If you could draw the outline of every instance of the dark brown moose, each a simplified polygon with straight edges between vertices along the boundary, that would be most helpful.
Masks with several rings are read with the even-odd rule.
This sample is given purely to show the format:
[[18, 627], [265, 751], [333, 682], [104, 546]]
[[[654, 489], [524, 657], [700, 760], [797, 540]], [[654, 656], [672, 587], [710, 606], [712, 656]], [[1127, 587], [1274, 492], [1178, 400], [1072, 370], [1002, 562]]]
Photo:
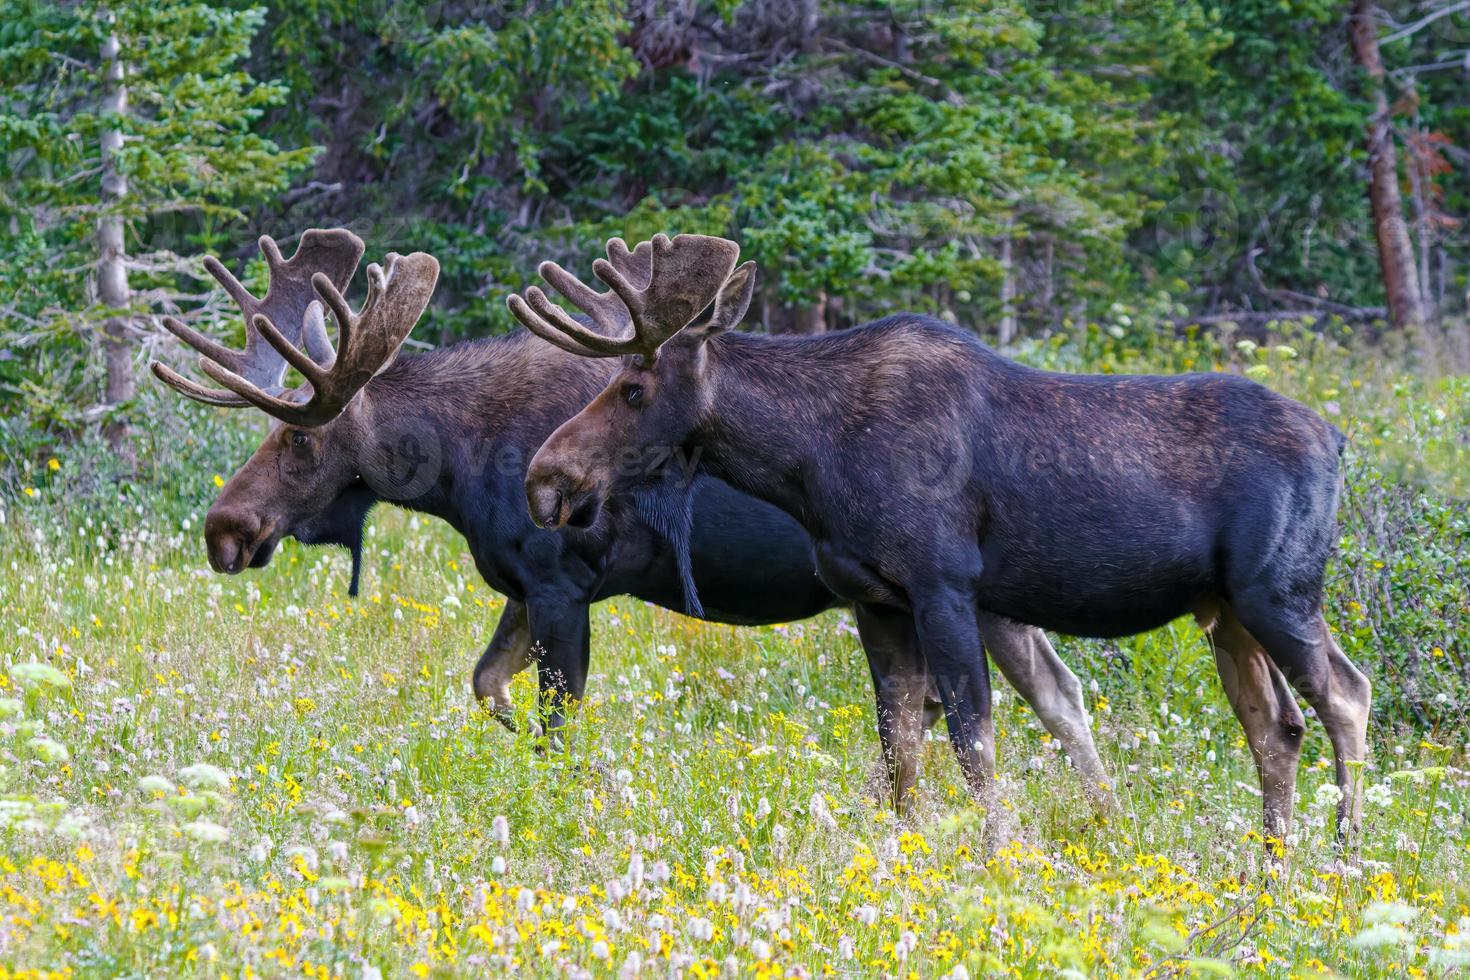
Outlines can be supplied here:
[[1304, 720], [1290, 689], [1295, 688], [1322, 719], [1336, 753], [1340, 836], [1360, 818], [1351, 765], [1365, 759], [1370, 685], [1334, 642], [1321, 613], [1324, 567], [1334, 536], [1343, 436], [1307, 408], [1242, 377], [1223, 374], [1164, 377], [1071, 376], [1031, 369], [1000, 356], [965, 332], [928, 317], [906, 313], [822, 337], [774, 337], [729, 331], [746, 312], [755, 282], [752, 262], [737, 267], [738, 245], [716, 237], [660, 235], [631, 252], [616, 238], [592, 271], [611, 291], [599, 294], [553, 263], [542, 263], [541, 276], [591, 317], [593, 328], [571, 318], [534, 286], [509, 304], [522, 323], [552, 343], [586, 357], [622, 357], [621, 369], [597, 397], [555, 432], [532, 460], [525, 487], [532, 516], [546, 528], [587, 522], [628, 479], [605, 464], [610, 446], [627, 453], [656, 444], [699, 452], [700, 466], [743, 491], [773, 503], [800, 521], [814, 539], [819, 573], [833, 591], [855, 604], [877, 685], [879, 730], [901, 799], [913, 780], [920, 694], [937, 681], [954, 750], [975, 793], [989, 792], [994, 759], [989, 678], [979, 634], [993, 621], [1014, 621], [1076, 635], [1111, 637], [1138, 633], [1192, 612], [1212, 636], [1219, 674], [1258, 764], [1267, 836], [1281, 840], [1289, 829]]
[[[681, 612], [721, 622], [748, 624], [803, 619], [840, 603], [815, 575], [810, 537], [785, 513], [705, 475], [689, 481], [659, 469], [605, 507], [594, 525], [574, 533], [554, 533], [534, 526], [523, 503], [526, 465], [538, 446], [609, 381], [617, 366], [562, 353], [523, 332], [416, 355], [394, 357], [432, 294], [437, 265], [429, 255], [389, 257], [383, 269], [369, 267], [369, 299], [355, 315], [342, 297], [364, 252], [363, 242], [346, 230], [311, 230], [288, 262], [268, 236], [260, 244], [270, 270], [269, 290], [258, 300], [213, 258], [205, 263], [246, 315], [246, 348], [233, 352], [175, 320], [165, 321], [171, 331], [204, 355], [202, 370], [228, 390], [203, 388], [157, 362], [154, 374], [186, 395], [217, 406], [258, 406], [281, 422], [226, 485], [206, 518], [205, 535], [212, 567], [231, 574], [267, 565], [281, 537], [352, 548], [352, 593], [357, 589], [364, 520], [381, 499], [442, 518], [464, 535], [484, 580], [509, 598], [488, 647], [474, 670], [474, 692], [503, 719], [509, 718], [509, 678], [535, 661], [549, 725], [561, 724], [565, 702], [582, 699], [589, 663], [588, 604], [626, 593]], [[986, 637], [999, 663], [1031, 663], [1041, 690], [1022, 689], [1080, 766], [1095, 795], [1107, 792], [1076, 681], [1039, 633], [1000, 626]], [[299, 392], [283, 390], [288, 359], [309, 381]], [[340, 326], [336, 352], [326, 333], [324, 306]], [[1076, 691], [1075, 699], [1057, 699], [1056, 690]]]

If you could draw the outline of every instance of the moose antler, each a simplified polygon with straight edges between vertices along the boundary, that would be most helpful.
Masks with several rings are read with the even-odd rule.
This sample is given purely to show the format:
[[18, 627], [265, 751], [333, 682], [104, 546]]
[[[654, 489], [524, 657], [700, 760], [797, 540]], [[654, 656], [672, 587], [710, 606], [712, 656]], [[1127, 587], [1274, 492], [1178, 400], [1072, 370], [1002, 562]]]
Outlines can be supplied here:
[[[344, 297], [327, 275], [317, 272], [311, 283], [320, 300], [309, 304], [306, 311], [306, 336], [320, 336], [329, 354], [318, 361], [292, 343], [266, 315], [255, 314], [252, 321], [256, 330], [308, 383], [289, 392], [269, 391], [210, 358], [200, 358], [203, 372], [248, 403], [291, 425], [319, 426], [337, 417], [362, 387], [393, 362], [401, 346], [429, 304], [437, 281], [439, 265], [434, 256], [418, 252], [405, 256], [390, 252], [383, 267], [375, 263], [368, 266], [369, 292], [360, 312], [353, 313]], [[334, 355], [326, 338], [322, 302], [331, 310], [339, 331], [338, 348]]]
[[599, 331], [590, 329], [569, 315], [537, 286], [527, 288], [525, 298], [514, 294], [507, 299], [510, 310], [529, 330], [562, 349], [581, 356], [609, 357], [639, 354], [651, 361], [661, 346], [696, 318], [715, 298], [734, 270], [740, 248], [735, 242], [709, 235], [659, 235], [630, 251], [621, 237], [608, 240], [606, 257], [593, 262], [593, 274], [612, 290], [607, 293], [599, 293], [553, 262], [543, 262], [538, 270], [542, 278], [588, 315]]
[[[333, 353], [312, 285], [313, 275], [325, 275], [335, 289], [347, 288], [366, 249], [361, 239], [347, 229], [311, 229], [302, 235], [295, 254], [288, 260], [284, 259], [275, 240], [267, 235], [258, 240], [269, 269], [269, 286], [264, 298], [256, 298], [213, 256], [204, 259], [205, 267], [239, 306], [246, 320], [246, 342], [243, 351], [231, 350], [172, 317], [163, 318], [165, 328], [204, 356], [265, 391], [281, 391], [287, 365], [283, 356], [263, 340], [254, 323], [256, 316], [264, 316], [295, 345], [301, 345], [319, 362], [330, 362]], [[208, 404], [230, 407], [247, 407], [249, 401], [228, 391], [206, 388], [183, 377], [166, 365], [156, 361], [150, 365], [155, 376], [188, 397]], [[309, 313], [312, 306], [318, 307], [315, 316]]]

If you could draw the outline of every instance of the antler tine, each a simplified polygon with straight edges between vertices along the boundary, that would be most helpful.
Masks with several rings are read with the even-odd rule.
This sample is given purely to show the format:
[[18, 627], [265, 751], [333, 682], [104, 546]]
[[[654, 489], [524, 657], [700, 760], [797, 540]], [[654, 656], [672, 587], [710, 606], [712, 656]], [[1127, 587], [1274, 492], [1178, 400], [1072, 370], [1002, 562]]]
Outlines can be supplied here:
[[[680, 235], [672, 240], [661, 234], [629, 251], [621, 238], [610, 239], [607, 246], [608, 257], [593, 261], [593, 274], [610, 288], [608, 293], [597, 292], [554, 262], [543, 262], [538, 270], [544, 279], [570, 301], [587, 312], [595, 325], [608, 333], [598, 333], [577, 322], [536, 287], [528, 288], [525, 297], [508, 297], [510, 310], [528, 329], [565, 350], [585, 356], [620, 356], [637, 353], [652, 359], [663, 344], [704, 310], [713, 300], [734, 269], [739, 250], [735, 242], [707, 236]], [[630, 325], [632, 335], [624, 335]]]
[[[580, 344], [561, 332], [533, 309], [522, 296], [511, 294], [507, 298], [507, 305], [514, 316], [534, 334], [562, 350], [575, 355], [589, 357], [610, 356]], [[527, 289], [527, 295], [533, 297], [543, 308], [559, 309], [547, 299], [538, 287], [532, 286]]]
[[[303, 234], [291, 259], [285, 259], [273, 237], [263, 235], [257, 243], [269, 269], [270, 281], [264, 298], [257, 298], [214, 257], [205, 258], [205, 267], [240, 308], [247, 324], [245, 349], [236, 351], [215, 342], [177, 320], [166, 317], [164, 324], [174, 335], [237, 378], [265, 392], [280, 392], [288, 364], [298, 363], [259, 331], [257, 321], [261, 316], [274, 327], [276, 336], [294, 350], [304, 344], [308, 356], [317, 363], [330, 363], [333, 357], [324, 322], [309, 313], [316, 300], [311, 281], [319, 274], [341, 289], [350, 282], [365, 248], [360, 238], [345, 229], [311, 229]], [[256, 404], [243, 395], [205, 388], [183, 379], [162, 365], [153, 369], [158, 378], [185, 395], [210, 404], [235, 407]]]
[[[290, 365], [296, 368], [313, 388], [320, 386], [327, 375], [326, 366], [319, 364], [307, 354], [292, 344], [282, 335], [268, 318], [258, 313], [253, 320], [254, 327], [271, 346], [275, 348]], [[308, 308], [307, 317], [315, 316], [319, 322], [323, 319], [320, 303], [314, 301]]]
[[337, 417], [368, 382], [391, 363], [431, 299], [439, 271], [439, 262], [425, 252], [402, 256], [391, 252], [385, 260], [387, 269], [374, 264], [368, 268], [369, 292], [360, 312], [354, 314], [341, 293], [325, 274], [313, 276], [313, 285], [321, 300], [309, 306], [306, 321], [321, 320], [321, 303], [331, 308], [339, 324], [339, 345], [331, 365], [319, 365], [287, 339], [266, 316], [256, 316], [254, 325], [260, 336], [304, 375], [309, 383], [285, 396], [264, 390], [220, 364], [201, 358], [201, 368], [214, 380], [249, 403], [288, 424], [307, 427], [322, 425]]
[[220, 407], [248, 407], [250, 403], [244, 399], [227, 391], [220, 391], [202, 386], [180, 375], [167, 365], [154, 359], [150, 364], [150, 369], [157, 379], [190, 398], [204, 403]]
[[613, 237], [606, 242], [607, 260], [634, 288], [641, 291], [649, 287], [653, 273], [652, 257], [653, 249], [651, 241], [640, 242], [631, 252], [622, 237]]

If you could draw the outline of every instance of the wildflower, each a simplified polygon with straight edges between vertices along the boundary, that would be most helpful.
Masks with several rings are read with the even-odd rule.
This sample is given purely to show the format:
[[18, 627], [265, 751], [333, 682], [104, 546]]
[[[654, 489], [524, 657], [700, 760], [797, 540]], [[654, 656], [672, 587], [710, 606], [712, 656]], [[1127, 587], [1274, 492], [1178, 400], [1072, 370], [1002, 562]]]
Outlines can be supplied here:
[[137, 789], [144, 794], [159, 797], [176, 792], [176, 787], [171, 781], [160, 775], [148, 775], [138, 780]]
[[30, 738], [27, 742], [27, 746], [38, 758], [51, 763], [63, 763], [69, 760], [70, 754], [66, 746], [48, 737], [40, 736]]
[[1391, 803], [1393, 798], [1391, 790], [1386, 783], [1376, 783], [1365, 790], [1364, 796], [1365, 802], [1378, 807], [1387, 807]]
[[641, 971], [642, 963], [640, 954], [636, 951], [631, 951], [627, 957], [619, 974], [621, 980], [633, 980], [638, 977]]
[[1402, 926], [1391, 923], [1377, 923], [1361, 931], [1350, 941], [1353, 946], [1362, 949], [1378, 949], [1387, 947], [1404, 945], [1410, 941], [1412, 937]]
[[492, 822], [491, 835], [494, 842], [501, 845], [506, 845], [509, 841], [509, 827], [507, 818], [502, 815], [497, 815]]
[[772, 953], [770, 945], [763, 940], [757, 939], [751, 943], [751, 952], [757, 961], [766, 961], [770, 959]]
[[13, 698], [0, 698], [0, 720], [6, 720], [11, 718], [18, 717], [23, 713], [24, 708], [23, 704], [20, 700]]
[[216, 823], [205, 820], [198, 820], [184, 825], [182, 829], [185, 834], [201, 843], [210, 844], [224, 843], [229, 837], [229, 831], [224, 827]]
[[1439, 948], [1432, 948], [1429, 952], [1429, 961], [1432, 966], [1443, 968], [1447, 971], [1470, 965], [1470, 916], [1460, 917], [1456, 925], [1456, 932], [1445, 937], [1444, 945]]
[[1317, 788], [1312, 805], [1316, 808], [1325, 810], [1336, 807], [1343, 800], [1343, 793], [1335, 783], [1324, 783]]
[[843, 934], [839, 939], [837, 948], [839, 957], [844, 960], [849, 960], [853, 958], [854, 952], [854, 941], [850, 936]]
[[630, 887], [635, 890], [641, 887], [644, 875], [644, 863], [642, 855], [638, 852], [634, 852], [630, 859], [628, 874], [628, 878]]
[[501, 875], [505, 873], [506, 869], [506, 862], [503, 856], [498, 855], [492, 860], [491, 869], [491, 873], [495, 875]]
[[72, 688], [72, 682], [67, 675], [55, 667], [48, 664], [31, 662], [14, 665], [10, 672], [12, 678], [25, 690], [47, 690], [56, 691]]
[[1405, 925], [1414, 919], [1418, 914], [1418, 910], [1408, 905], [1398, 902], [1376, 902], [1369, 905], [1363, 912], [1363, 922], [1370, 924], [1376, 924], [1385, 923], [1397, 925]]
[[179, 780], [191, 789], [198, 791], [208, 790], [223, 791], [229, 789], [229, 776], [224, 770], [207, 763], [197, 763], [179, 771]]
[[318, 870], [320, 862], [318, 852], [310, 846], [294, 846], [286, 850], [285, 855], [298, 870], [303, 870], [314, 873]]
[[608, 960], [612, 954], [608, 945], [605, 941], [598, 941], [592, 945], [591, 954], [594, 958], [601, 960]]

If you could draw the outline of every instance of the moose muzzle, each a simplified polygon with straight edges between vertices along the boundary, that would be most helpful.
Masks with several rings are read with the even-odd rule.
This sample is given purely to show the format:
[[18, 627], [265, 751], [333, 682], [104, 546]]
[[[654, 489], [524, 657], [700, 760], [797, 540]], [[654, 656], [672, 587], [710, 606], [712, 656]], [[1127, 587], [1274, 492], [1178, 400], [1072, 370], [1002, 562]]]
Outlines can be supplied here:
[[262, 567], [268, 564], [274, 550], [275, 542], [271, 527], [264, 526], [258, 514], [240, 513], [214, 508], [207, 514], [205, 524], [205, 537], [210, 564], [215, 571], [233, 575], [241, 572], [248, 567]]
[[604, 494], [597, 489], [597, 481], [568, 470], [565, 466], [544, 459], [538, 454], [528, 472], [525, 485], [529, 513], [535, 523], [542, 528], [554, 530], [567, 526], [582, 528], [592, 525], [599, 515]]

